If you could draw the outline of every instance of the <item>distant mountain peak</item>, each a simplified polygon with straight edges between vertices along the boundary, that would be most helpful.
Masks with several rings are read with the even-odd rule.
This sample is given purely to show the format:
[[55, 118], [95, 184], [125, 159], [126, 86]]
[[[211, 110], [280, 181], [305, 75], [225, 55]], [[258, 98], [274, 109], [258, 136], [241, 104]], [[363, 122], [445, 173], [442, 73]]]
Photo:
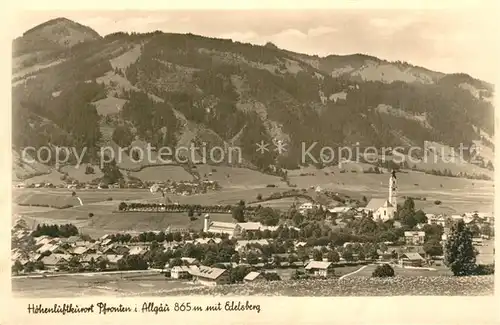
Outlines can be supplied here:
[[82, 42], [97, 40], [102, 38], [96, 31], [89, 27], [78, 23], [64, 17], [59, 17], [45, 22], [34, 27], [25, 32], [22, 37], [16, 39], [15, 42], [14, 50], [17, 51], [27, 52], [35, 50], [51, 48], [64, 48], [71, 47]]
[[277, 47], [274, 43], [270, 42], [267, 42], [265, 45], [265, 47], [273, 49], [279, 49], [278, 46]]

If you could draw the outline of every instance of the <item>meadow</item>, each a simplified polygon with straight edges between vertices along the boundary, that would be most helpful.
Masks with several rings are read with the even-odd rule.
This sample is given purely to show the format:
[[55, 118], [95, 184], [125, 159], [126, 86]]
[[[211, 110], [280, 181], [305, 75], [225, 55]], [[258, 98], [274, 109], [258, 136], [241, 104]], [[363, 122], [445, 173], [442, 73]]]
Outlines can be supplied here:
[[172, 280], [166, 279], [163, 275], [158, 272], [150, 272], [146, 271], [139, 273], [134, 272], [112, 273], [87, 273], [67, 275], [62, 275], [54, 277], [48, 277], [12, 278], [12, 289], [14, 297], [28, 297], [53, 298], [95, 296], [123, 296], [146, 295], [151, 296], [160, 292], [165, 292], [174, 291], [180, 289], [187, 289], [197, 287], [190, 282]]
[[[138, 231], [163, 229], [169, 226], [189, 228], [202, 226], [200, 220], [190, 221], [187, 215], [155, 215], [142, 213], [121, 215], [114, 213], [121, 201], [137, 202], [163, 203], [167, 200], [157, 193], [153, 194], [147, 189], [79, 189], [74, 192], [83, 202], [83, 206], [79, 206], [78, 200], [72, 196], [72, 190], [64, 189], [13, 189], [13, 211], [28, 216], [32, 225], [44, 222], [65, 223], [76, 223], [85, 233], [97, 235], [110, 231], [134, 230]], [[475, 211], [490, 213], [493, 211], [493, 182], [449, 177], [440, 177], [417, 172], [398, 173], [399, 194], [398, 201], [402, 205], [405, 196], [423, 198], [415, 200], [416, 208], [428, 213], [440, 213], [451, 214]], [[187, 196], [167, 194], [168, 201], [183, 204], [220, 205], [235, 204], [241, 200], [253, 205], [259, 205], [285, 210], [296, 200], [288, 198], [256, 202], [259, 194], [264, 198], [274, 193], [290, 190], [278, 177], [264, 174], [249, 169], [218, 166], [199, 165], [195, 168], [201, 176], [218, 182], [223, 186], [220, 191]], [[305, 189], [308, 195], [315, 195], [314, 189], [309, 188], [316, 186], [361, 200], [365, 195], [367, 199], [387, 197], [388, 187], [388, 174], [366, 174], [349, 172], [339, 173], [334, 167], [320, 170], [311, 167], [289, 172], [290, 183], [297, 185], [296, 189]], [[171, 179], [193, 177], [179, 166], [158, 166], [145, 168], [135, 174], [150, 179]], [[66, 209], [55, 209], [17, 205], [49, 205], [55, 207], [74, 206]], [[226, 215], [219, 221], [232, 221], [230, 215]], [[90, 221], [88, 213], [93, 213], [94, 217]], [[267, 187], [270, 183], [278, 187]], [[436, 200], [442, 201], [439, 205], [435, 204]], [[309, 176], [299, 176], [307, 172]], [[300, 199], [299, 204], [305, 201]]]
[[67, 275], [43, 278], [12, 278], [13, 296], [18, 297], [33, 297], [48, 298], [53, 297], [102, 296], [171, 296], [202, 295], [225, 296], [250, 296], [254, 295], [267, 296], [408, 296], [476, 296], [493, 295], [494, 289], [494, 276], [455, 277], [451, 276], [396, 276], [392, 278], [353, 277], [324, 279], [288, 280], [271, 282], [238, 284], [210, 287], [205, 287], [194, 285], [189, 281], [182, 281], [168, 280], [161, 274], [129, 274], [125, 272], [110, 274], [89, 274]]

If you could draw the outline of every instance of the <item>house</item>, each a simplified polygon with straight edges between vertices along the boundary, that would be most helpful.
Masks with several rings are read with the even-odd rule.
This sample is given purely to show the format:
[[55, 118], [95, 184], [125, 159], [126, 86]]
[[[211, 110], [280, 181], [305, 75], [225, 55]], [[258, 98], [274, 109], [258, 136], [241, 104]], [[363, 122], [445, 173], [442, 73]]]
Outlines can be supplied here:
[[309, 211], [311, 210], [316, 206], [311, 202], [306, 202], [302, 204], [301, 204], [298, 209], [299, 213], [304, 214], [306, 214], [308, 210]]
[[123, 255], [105, 255], [105, 258], [108, 262], [108, 268], [113, 269], [119, 268], [118, 267], [118, 263], [123, 259]]
[[51, 254], [51, 255], [43, 257], [41, 260], [46, 268], [49, 269], [53, 269], [57, 270], [63, 268], [67, 266], [70, 259], [71, 259], [71, 255], [65, 254]]
[[63, 241], [66, 243], [70, 244], [71, 245], [75, 245], [79, 240], [80, 242], [80, 237], [78, 236], [71, 236], [67, 238]]
[[193, 242], [196, 244], [218, 244], [223, 241], [222, 240], [221, 238], [198, 238]]
[[262, 282], [266, 281], [266, 280], [262, 273], [258, 272], [250, 272], [243, 278], [244, 282]]
[[399, 260], [399, 264], [402, 266], [406, 266], [421, 267], [425, 261], [425, 259], [418, 253], [412, 253], [408, 252], [400, 255]]
[[235, 250], [239, 252], [240, 251], [244, 251], [248, 246], [249, 245], [256, 245], [265, 246], [269, 245], [269, 241], [265, 239], [261, 239], [259, 240], [239, 240], [237, 241], [235, 246]]
[[248, 232], [257, 231], [263, 230], [264, 226], [259, 222], [246, 222], [242, 223], [237, 223], [238, 226], [241, 227], [242, 231]]
[[215, 268], [203, 266], [193, 267], [191, 270], [191, 274], [195, 279], [195, 281], [203, 285], [210, 286], [229, 284], [230, 282], [229, 272], [225, 269]]
[[365, 208], [365, 211], [371, 212], [374, 220], [376, 221], [379, 220], [386, 221], [395, 217], [396, 207], [391, 204], [388, 199], [372, 198], [369, 202]]
[[305, 247], [307, 246], [307, 242], [297, 242], [294, 244], [295, 248]]
[[423, 245], [423, 244], [425, 240], [425, 232], [423, 231], [405, 231], [404, 234], [405, 243], [408, 245]]
[[333, 275], [334, 271], [332, 262], [314, 261], [310, 261], [305, 268], [305, 269], [308, 273], [315, 276], [326, 277]]
[[36, 250], [36, 252], [42, 254], [48, 252], [52, 253], [53, 254], [65, 254], [68, 252], [62, 248], [57, 244], [46, 244]]
[[189, 267], [185, 266], [175, 266], [171, 268], [171, 278], [178, 279], [185, 279], [190, 278], [191, 275], [190, 272], [191, 271]]
[[353, 207], [346, 206], [342, 206], [340, 207], [336, 207], [328, 209], [327, 212], [328, 213], [334, 217], [338, 217], [339, 216], [355, 210]]
[[[77, 247], [75, 248], [71, 251], [72, 256], [73, 255], [80, 255], [87, 254], [88, 252], [88, 248], [84, 247]], [[92, 252], [95, 253], [95, 252], [96, 251]]]
[[97, 263], [104, 259], [104, 256], [100, 254], [88, 254], [80, 257], [80, 261], [81, 265], [85, 267], [89, 266], [92, 260], [95, 262], [93, 263]]
[[148, 251], [147, 247], [139, 246], [134, 246], [136, 247], [132, 247], [129, 252], [129, 255], [143, 255]]

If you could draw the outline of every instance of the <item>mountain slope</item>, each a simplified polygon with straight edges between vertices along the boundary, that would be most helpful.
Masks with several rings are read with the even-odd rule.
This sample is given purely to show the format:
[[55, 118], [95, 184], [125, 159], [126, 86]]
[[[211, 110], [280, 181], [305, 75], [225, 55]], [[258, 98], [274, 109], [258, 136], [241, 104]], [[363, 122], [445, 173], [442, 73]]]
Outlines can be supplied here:
[[[99, 129], [105, 126], [114, 142], [123, 147], [130, 145], [134, 139], [141, 139], [155, 146], [177, 146], [191, 141], [210, 145], [239, 145], [247, 162], [261, 169], [268, 169], [270, 165], [292, 168], [300, 164], [302, 147], [318, 142], [312, 154], [318, 158], [321, 146], [344, 146], [359, 143], [360, 147], [423, 146], [425, 141], [433, 141], [454, 147], [483, 140], [493, 135], [492, 86], [466, 75], [447, 75], [399, 62], [392, 63], [364, 55], [316, 57], [291, 52], [269, 45], [259, 46], [193, 35], [168, 34], [159, 32], [140, 34], [115, 33], [102, 38], [86, 29], [77, 35], [85, 35], [81, 43], [67, 43], [65, 36], [52, 35], [50, 41], [56, 48], [44, 50], [45, 66], [23, 75], [13, 75], [14, 113], [16, 124], [14, 132], [14, 148], [22, 148], [30, 140], [16, 130], [31, 128], [29, 114], [36, 114], [51, 121], [67, 134], [63, 139], [50, 131], [38, 132], [40, 141], [91, 148], [88, 161], [97, 159], [99, 148], [103, 143]], [[283, 141], [287, 142], [287, 152], [281, 155], [272, 150], [263, 154], [256, 153], [255, 144], [261, 142]], [[51, 23], [26, 33], [29, 39], [55, 24]], [[14, 61], [24, 55], [14, 51]], [[339, 157], [329, 160], [333, 164]]]

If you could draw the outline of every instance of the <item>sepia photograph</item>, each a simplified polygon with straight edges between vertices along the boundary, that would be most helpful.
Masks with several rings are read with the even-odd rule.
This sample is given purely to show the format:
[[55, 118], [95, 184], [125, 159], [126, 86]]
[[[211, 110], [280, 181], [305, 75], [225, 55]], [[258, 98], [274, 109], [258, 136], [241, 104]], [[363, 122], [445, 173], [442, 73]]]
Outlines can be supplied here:
[[[268, 10], [26, 11], [16, 15], [12, 29], [12, 145], [12, 196], [10, 269], [13, 298], [140, 297], [233, 296], [338, 297], [447, 296], [493, 296], [495, 248], [495, 169], [494, 100], [498, 58], [495, 43], [484, 38], [495, 29], [495, 22], [461, 10], [370, 9]], [[260, 312], [261, 306], [248, 300], [223, 304], [169, 306], [193, 311], [242, 310]], [[60, 313], [75, 308], [94, 308], [112, 313], [123, 307], [35, 305], [28, 305], [29, 313]], [[164, 306], [142, 304], [138, 307], [161, 312]]]

